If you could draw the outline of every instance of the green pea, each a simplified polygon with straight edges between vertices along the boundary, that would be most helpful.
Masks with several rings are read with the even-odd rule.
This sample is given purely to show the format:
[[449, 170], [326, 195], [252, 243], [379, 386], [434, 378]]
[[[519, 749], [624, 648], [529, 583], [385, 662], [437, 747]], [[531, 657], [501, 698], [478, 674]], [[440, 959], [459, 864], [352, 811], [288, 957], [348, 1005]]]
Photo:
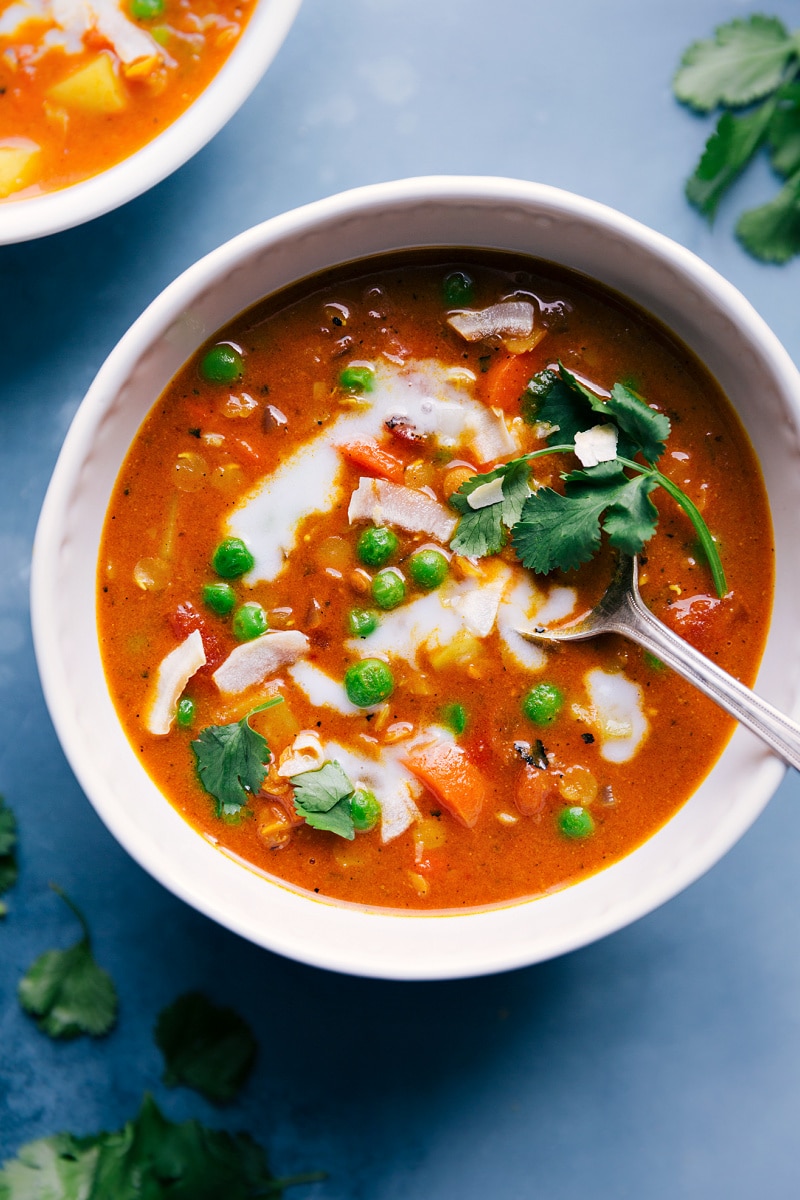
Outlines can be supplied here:
[[544, 725], [552, 723], [558, 715], [564, 703], [564, 697], [562, 692], [556, 685], [549, 683], [540, 683], [534, 687], [523, 697], [521, 705], [524, 715], [535, 724]]
[[382, 609], [387, 610], [395, 608], [404, 600], [406, 593], [405, 583], [401, 575], [394, 568], [387, 568], [376, 575], [372, 582], [372, 596], [378, 606]]
[[398, 548], [399, 540], [396, 534], [386, 527], [372, 526], [363, 530], [358, 539], [356, 546], [357, 555], [362, 562], [370, 566], [382, 566], [388, 561]]
[[443, 291], [446, 304], [451, 307], [463, 306], [471, 304], [474, 296], [474, 282], [470, 276], [462, 271], [454, 271], [447, 275], [443, 282]]
[[195, 720], [196, 706], [195, 701], [189, 697], [185, 696], [180, 699], [177, 707], [176, 716], [176, 723], [180, 726], [186, 728], [191, 726]]
[[657, 671], [661, 671], [665, 670], [665, 665], [659, 658], [649, 651], [644, 651], [644, 660], [647, 666], [652, 670]]
[[380, 703], [391, 695], [394, 689], [394, 679], [390, 668], [382, 659], [363, 659], [347, 669], [344, 679], [344, 687], [349, 700], [355, 705], [362, 708], [368, 708]]
[[374, 793], [364, 788], [357, 788], [350, 798], [350, 811], [355, 829], [359, 832], [368, 832], [376, 826], [381, 816], [381, 806]]
[[157, 18], [163, 15], [166, 7], [165, 0], [131, 0], [130, 7], [131, 15], [138, 20], [145, 20]]
[[200, 372], [204, 379], [210, 382], [222, 384], [230, 384], [241, 378], [244, 370], [244, 365], [241, 353], [234, 347], [226, 343], [221, 343], [211, 348], [200, 361]]
[[261, 604], [255, 601], [251, 601], [243, 604], [237, 609], [232, 618], [232, 632], [238, 641], [250, 641], [266, 632], [269, 627], [267, 616], [265, 611]]
[[445, 707], [442, 712], [442, 717], [445, 723], [452, 731], [458, 735], [463, 734], [466, 728], [467, 722], [467, 712], [464, 706], [459, 703], [454, 703]]
[[241, 538], [228, 537], [218, 544], [212, 556], [212, 565], [217, 574], [226, 579], [238, 578], [253, 568], [255, 559]]
[[449, 568], [448, 560], [443, 553], [433, 549], [422, 549], [413, 554], [408, 561], [408, 570], [415, 583], [426, 590], [431, 590], [440, 586], [446, 578]]
[[379, 623], [378, 614], [372, 610], [364, 609], [351, 609], [348, 615], [348, 627], [351, 635], [361, 638], [365, 638], [375, 631]]
[[202, 592], [203, 601], [206, 606], [219, 615], [224, 616], [232, 611], [236, 603], [236, 594], [232, 586], [225, 582], [215, 582], [204, 585]]
[[352, 365], [343, 369], [339, 376], [339, 386], [349, 392], [359, 394], [372, 392], [374, 385], [374, 370], [368, 365]]
[[573, 839], [581, 839], [590, 836], [594, 831], [594, 822], [590, 813], [580, 805], [561, 809], [558, 818], [559, 830], [567, 837]]

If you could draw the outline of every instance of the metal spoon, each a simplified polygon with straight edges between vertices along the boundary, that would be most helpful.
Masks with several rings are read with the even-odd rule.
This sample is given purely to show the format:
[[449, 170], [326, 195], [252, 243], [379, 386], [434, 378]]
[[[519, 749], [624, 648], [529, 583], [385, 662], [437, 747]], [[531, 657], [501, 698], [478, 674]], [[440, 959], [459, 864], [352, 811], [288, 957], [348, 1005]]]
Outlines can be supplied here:
[[644, 647], [702, 691], [743, 725], [762, 739], [783, 761], [800, 770], [800, 725], [776, 709], [705, 656], [655, 617], [642, 601], [638, 589], [638, 569], [636, 559], [621, 554], [616, 572], [607, 590], [593, 610], [575, 620], [553, 628], [543, 627], [519, 631], [528, 641], [557, 643], [584, 640], [609, 632], [621, 634]]

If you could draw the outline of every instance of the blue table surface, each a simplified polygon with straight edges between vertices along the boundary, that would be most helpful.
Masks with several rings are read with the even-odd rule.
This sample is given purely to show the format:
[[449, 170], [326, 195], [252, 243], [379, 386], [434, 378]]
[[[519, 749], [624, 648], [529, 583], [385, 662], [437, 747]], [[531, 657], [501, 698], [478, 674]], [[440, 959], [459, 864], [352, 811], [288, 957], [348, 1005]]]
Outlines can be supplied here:
[[[544, 965], [479, 980], [409, 985], [341, 977], [285, 961], [218, 927], [163, 890], [119, 849], [78, 787], [58, 745], [38, 684], [28, 619], [29, 560], [37, 515], [66, 429], [91, 379], [126, 328], [169, 281], [204, 253], [261, 219], [345, 188], [379, 180], [433, 173], [497, 174], [544, 181], [610, 204], [690, 247], [742, 289], [797, 360], [800, 353], [799, 261], [779, 269], [750, 260], [732, 237], [737, 213], [775, 191], [766, 163], [746, 175], [711, 229], [688, 207], [681, 186], [711, 128], [672, 99], [671, 77], [685, 45], [752, 7], [743, 0], [493, 0], [305, 0], [293, 29], [255, 94], [205, 150], [150, 193], [81, 228], [0, 251], [0, 788], [19, 816], [21, 875], [0, 933], [0, 1161], [31, 1139], [64, 1130], [80, 1133], [121, 1126], [150, 1088], [169, 1116], [249, 1131], [265, 1143], [279, 1172], [325, 1168], [330, 1178], [296, 1194], [322, 1200], [581, 1198], [783, 1200], [800, 1194], [797, 1124], [800, 1100], [800, 783], [787, 777], [764, 815], [722, 863], [668, 906], [596, 945]], [[166, 1090], [151, 1028], [161, 1007], [191, 987], [238, 1008], [254, 1026], [262, 1047], [256, 1070], [237, 1102], [219, 1111], [188, 1090]], [[98, 958], [117, 981], [122, 1003], [118, 1028], [105, 1040], [54, 1043], [41, 1034], [17, 1007], [16, 982], [37, 953], [75, 939], [75, 923], [47, 886], [57, 880], [89, 914]], [[772, 0], [767, 11], [798, 25], [796, 2]]]

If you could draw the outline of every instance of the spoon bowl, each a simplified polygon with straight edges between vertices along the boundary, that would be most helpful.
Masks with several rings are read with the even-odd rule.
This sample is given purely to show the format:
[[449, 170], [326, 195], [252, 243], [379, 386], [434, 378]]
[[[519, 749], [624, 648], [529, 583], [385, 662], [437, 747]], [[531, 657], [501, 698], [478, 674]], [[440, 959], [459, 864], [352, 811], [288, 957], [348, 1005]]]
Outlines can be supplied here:
[[585, 640], [606, 633], [617, 633], [637, 643], [680, 674], [742, 724], [756, 734], [788, 765], [800, 770], [800, 726], [713, 662], [653, 615], [642, 599], [638, 587], [638, 563], [636, 557], [620, 554], [614, 575], [608, 587], [594, 608], [570, 622], [554, 627], [536, 627], [532, 630], [518, 630], [528, 640], [541, 643], [564, 643]]

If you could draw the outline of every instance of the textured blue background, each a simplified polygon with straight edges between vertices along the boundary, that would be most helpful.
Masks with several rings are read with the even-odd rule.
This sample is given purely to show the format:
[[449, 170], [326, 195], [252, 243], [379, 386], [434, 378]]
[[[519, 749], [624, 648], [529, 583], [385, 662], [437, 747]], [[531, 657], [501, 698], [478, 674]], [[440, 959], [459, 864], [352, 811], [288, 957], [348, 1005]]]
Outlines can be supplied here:
[[[39, 507], [67, 425], [102, 360], [142, 308], [182, 269], [229, 237], [280, 211], [354, 185], [425, 173], [498, 173], [556, 184], [613, 205], [693, 249], [739, 286], [798, 359], [800, 355], [800, 261], [780, 269], [752, 262], [731, 237], [737, 211], [770, 196], [774, 185], [764, 164], [742, 181], [710, 230], [684, 202], [681, 185], [711, 127], [673, 102], [669, 83], [684, 46], [751, 8], [740, 0], [454, 0], [306, 0], [285, 45], [251, 100], [202, 153], [152, 192], [86, 227], [0, 252], [0, 784], [21, 822], [21, 877], [0, 935], [0, 1161], [34, 1136], [120, 1126], [149, 1087], [173, 1119], [193, 1115], [264, 1139], [280, 1172], [325, 1167], [331, 1178], [303, 1192], [313, 1200], [485, 1200], [675, 1199], [794, 1200], [800, 1192], [797, 1122], [800, 1111], [800, 784], [788, 778], [757, 825], [715, 870], [668, 906], [602, 943], [543, 966], [477, 981], [407, 986], [337, 977], [287, 962], [244, 943], [172, 898], [129, 860], [101, 826], [64, 761], [42, 700], [30, 641], [27, 596], [30, 550]], [[241, 1009], [257, 1030], [262, 1048], [256, 1072], [238, 1102], [222, 1113], [191, 1093], [163, 1089], [151, 1031], [158, 1009], [190, 986]], [[57, 880], [90, 915], [98, 957], [118, 982], [122, 1005], [118, 1028], [104, 1041], [54, 1044], [38, 1033], [15, 1003], [16, 982], [36, 953], [75, 939], [74, 921], [46, 885]], [[769, 11], [799, 25], [797, 3], [774, 0]]]

